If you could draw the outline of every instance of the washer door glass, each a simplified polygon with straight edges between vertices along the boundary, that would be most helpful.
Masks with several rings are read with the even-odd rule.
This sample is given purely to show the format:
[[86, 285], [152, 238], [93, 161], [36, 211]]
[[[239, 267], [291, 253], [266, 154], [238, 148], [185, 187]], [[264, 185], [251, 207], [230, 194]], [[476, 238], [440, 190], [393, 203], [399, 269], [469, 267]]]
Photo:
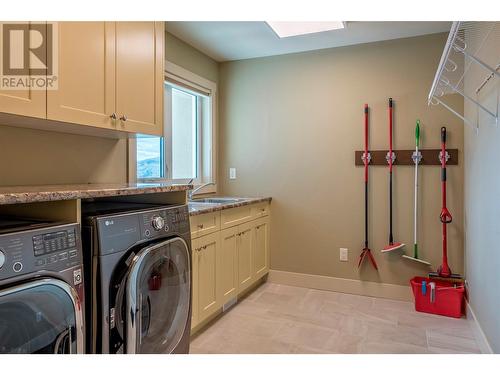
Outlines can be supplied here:
[[0, 291], [0, 353], [21, 353], [25, 354], [34, 353], [60, 354], [77, 352], [77, 327], [82, 315], [76, 315], [79, 310], [78, 302], [71, 293], [69, 285], [57, 280], [44, 279], [1, 290]]
[[126, 348], [128, 353], [171, 353], [175, 348], [183, 336], [188, 324], [190, 309], [190, 265], [189, 250], [185, 242], [181, 238], [176, 238], [142, 249], [133, 259], [127, 284], [127, 309], [129, 313], [127, 317], [127, 344]]

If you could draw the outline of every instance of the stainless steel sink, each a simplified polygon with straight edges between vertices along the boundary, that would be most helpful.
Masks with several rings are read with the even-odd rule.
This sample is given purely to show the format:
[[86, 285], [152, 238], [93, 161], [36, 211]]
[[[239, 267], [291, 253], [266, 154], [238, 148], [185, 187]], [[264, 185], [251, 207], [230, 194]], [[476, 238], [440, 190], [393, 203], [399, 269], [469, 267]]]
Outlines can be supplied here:
[[202, 210], [213, 207], [219, 206], [221, 204], [214, 203], [210, 203], [198, 202], [190, 201], [189, 200], [188, 205], [189, 212], [194, 212]]
[[212, 204], [227, 204], [236, 203], [247, 200], [247, 198], [226, 197], [215, 197], [211, 198], [207, 198], [195, 199], [189, 201], [190, 205], [191, 203]]

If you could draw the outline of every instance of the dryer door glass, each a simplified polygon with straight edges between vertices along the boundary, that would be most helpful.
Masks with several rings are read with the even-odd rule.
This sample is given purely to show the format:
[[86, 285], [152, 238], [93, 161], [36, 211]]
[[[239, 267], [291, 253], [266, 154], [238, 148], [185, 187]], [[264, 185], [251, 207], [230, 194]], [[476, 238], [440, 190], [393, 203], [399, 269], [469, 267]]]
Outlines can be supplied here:
[[40, 353], [53, 354], [76, 353], [83, 347], [83, 337], [81, 336], [82, 324], [80, 307], [76, 295], [68, 284], [58, 280], [42, 279], [0, 291], [0, 353]]
[[126, 349], [128, 353], [171, 353], [178, 344], [188, 326], [190, 310], [190, 263], [189, 250], [184, 240], [176, 238], [143, 249], [137, 254], [132, 263], [127, 286], [127, 311], [131, 312], [127, 323], [127, 344]]

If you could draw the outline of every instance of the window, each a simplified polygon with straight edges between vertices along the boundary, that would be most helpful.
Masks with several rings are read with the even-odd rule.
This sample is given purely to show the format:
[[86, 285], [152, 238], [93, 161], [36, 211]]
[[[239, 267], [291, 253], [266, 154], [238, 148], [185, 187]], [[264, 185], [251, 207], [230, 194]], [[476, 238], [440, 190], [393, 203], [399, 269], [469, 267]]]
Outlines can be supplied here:
[[209, 109], [210, 98], [177, 86], [165, 81], [165, 133], [164, 137], [138, 136], [137, 141], [137, 180], [161, 179], [172, 180], [198, 180], [202, 174], [200, 169], [201, 143], [202, 109]]
[[[164, 88], [164, 137], [158, 137], [139, 135], [131, 143], [131, 150], [136, 157], [129, 160], [136, 166], [130, 170], [139, 182], [153, 182], [166, 181], [185, 182], [193, 180], [194, 184], [200, 184], [208, 182], [214, 182], [215, 171], [214, 134], [215, 83], [203, 79], [173, 64], [167, 63], [167, 70]], [[173, 69], [176, 74], [169, 74], [169, 67]]]
[[139, 135], [137, 139], [137, 179], [147, 179], [164, 178], [164, 164], [162, 155], [163, 145], [163, 138], [144, 136]]
[[171, 155], [171, 161], [167, 163], [171, 170], [169, 176], [173, 179], [196, 179], [201, 175], [199, 170], [200, 164], [198, 158], [200, 154], [200, 140], [202, 102], [210, 99], [172, 86], [167, 83], [166, 96], [171, 103], [171, 121], [167, 123], [167, 133], [172, 141], [170, 142], [171, 151], [167, 155]]

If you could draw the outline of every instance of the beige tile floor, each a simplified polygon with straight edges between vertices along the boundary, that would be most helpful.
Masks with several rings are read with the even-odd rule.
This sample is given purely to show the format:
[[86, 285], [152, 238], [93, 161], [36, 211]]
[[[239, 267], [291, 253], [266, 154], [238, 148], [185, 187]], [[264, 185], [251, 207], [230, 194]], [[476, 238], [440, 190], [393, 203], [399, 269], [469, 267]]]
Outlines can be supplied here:
[[412, 303], [274, 284], [266, 283], [261, 286], [199, 334], [191, 340], [191, 353], [481, 353], [470, 324], [465, 318], [457, 319], [419, 313], [414, 310]]

